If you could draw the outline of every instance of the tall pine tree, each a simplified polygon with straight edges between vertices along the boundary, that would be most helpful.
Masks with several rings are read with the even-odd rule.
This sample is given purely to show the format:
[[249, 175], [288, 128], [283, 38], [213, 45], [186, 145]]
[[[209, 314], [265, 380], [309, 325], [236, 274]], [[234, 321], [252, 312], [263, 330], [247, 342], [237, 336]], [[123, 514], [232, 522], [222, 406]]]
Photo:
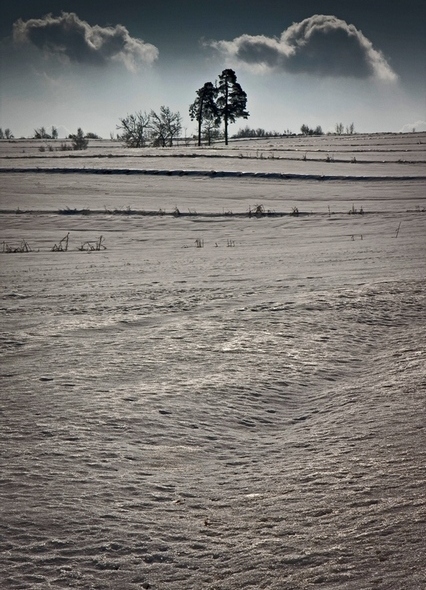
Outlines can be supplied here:
[[196, 120], [198, 124], [198, 146], [202, 145], [201, 144], [202, 124], [206, 122], [211, 123], [214, 125], [219, 124], [219, 115], [216, 103], [217, 91], [216, 87], [210, 82], [206, 82], [203, 87], [197, 90], [197, 97], [194, 102], [189, 106], [189, 112], [191, 120]]
[[219, 119], [224, 121], [225, 135], [225, 144], [228, 145], [228, 123], [234, 123], [236, 119], [241, 117], [247, 119], [250, 114], [246, 110], [247, 96], [237, 81], [236, 73], [231, 69], [225, 69], [219, 76], [219, 82], [217, 86], [217, 90], [218, 96], [216, 102]]

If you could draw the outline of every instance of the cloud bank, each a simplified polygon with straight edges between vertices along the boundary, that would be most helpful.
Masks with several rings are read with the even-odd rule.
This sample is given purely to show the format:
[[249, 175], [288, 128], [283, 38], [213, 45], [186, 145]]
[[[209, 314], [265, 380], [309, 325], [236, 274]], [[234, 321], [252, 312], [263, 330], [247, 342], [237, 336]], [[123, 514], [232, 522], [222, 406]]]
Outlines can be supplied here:
[[125, 26], [119, 24], [114, 27], [102, 27], [98, 25], [91, 26], [87, 22], [82, 20], [74, 13], [63, 12], [60, 16], [55, 17], [49, 14], [40, 19], [31, 19], [27, 21], [20, 19], [13, 24], [13, 38], [16, 43], [30, 43], [42, 50], [48, 55], [54, 55], [72, 62], [101, 66], [105, 65], [111, 62], [122, 62], [128, 70], [135, 71], [140, 64], [152, 64], [158, 57], [158, 50], [155, 46], [136, 38], [131, 37]]
[[370, 41], [353, 25], [334, 16], [315, 15], [298, 23], [294, 23], [277, 38], [260, 35], [254, 36], [245, 34], [230, 41], [221, 40], [209, 42], [210, 46], [216, 49], [230, 61], [259, 72], [278, 71], [334, 77], [372, 78], [383, 81], [393, 82], [398, 78], [381, 52], [375, 49]]
[[419, 120], [414, 123], [404, 125], [399, 131], [401, 133], [405, 133], [412, 132], [413, 130], [417, 132], [425, 132], [426, 130], [426, 121], [420, 120]]

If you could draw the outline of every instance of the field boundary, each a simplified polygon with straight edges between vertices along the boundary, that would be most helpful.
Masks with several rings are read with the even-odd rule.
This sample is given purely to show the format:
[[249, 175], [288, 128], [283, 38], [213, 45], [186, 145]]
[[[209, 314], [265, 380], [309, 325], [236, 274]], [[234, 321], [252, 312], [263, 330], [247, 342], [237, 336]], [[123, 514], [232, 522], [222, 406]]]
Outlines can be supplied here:
[[110, 175], [133, 175], [166, 176], [204, 177], [217, 178], [257, 178], [279, 180], [292, 180], [335, 181], [345, 181], [349, 182], [364, 181], [374, 182], [387, 181], [426, 181], [426, 175], [412, 176], [409, 175], [401, 176], [329, 175], [313, 174], [303, 174], [272, 172], [252, 172], [213, 170], [148, 169], [77, 168], [30, 167], [20, 168], [10, 167], [12, 168], [0, 168], [0, 173], [6, 174], [10, 173], [35, 174], [39, 173], [50, 174], [87, 174]]

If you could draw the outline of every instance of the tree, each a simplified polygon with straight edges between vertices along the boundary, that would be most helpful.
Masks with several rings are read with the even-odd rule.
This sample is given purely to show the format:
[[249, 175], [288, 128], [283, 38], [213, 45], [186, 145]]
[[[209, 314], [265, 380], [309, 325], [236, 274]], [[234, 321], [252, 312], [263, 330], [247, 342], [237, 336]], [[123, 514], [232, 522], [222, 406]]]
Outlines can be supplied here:
[[58, 139], [58, 131], [56, 127], [52, 126], [51, 131], [51, 138], [54, 139]]
[[[213, 140], [220, 139], [221, 135], [219, 128], [220, 127], [220, 123], [216, 121], [207, 119], [203, 122], [202, 131], [202, 136], [205, 141], [207, 141], [208, 145], [210, 146]], [[200, 142], [197, 144], [200, 145]]]
[[119, 120], [122, 125], [117, 125], [117, 129], [124, 130], [119, 139], [124, 141], [127, 147], [137, 148], [144, 147], [149, 138], [150, 120], [151, 122], [150, 115], [145, 112], [143, 113], [140, 111]]
[[182, 119], [179, 112], [173, 113], [170, 108], [163, 105], [160, 108], [160, 113], [158, 114], [151, 110], [150, 117], [151, 122], [150, 125], [153, 141], [153, 145], [162, 147], [171, 146], [173, 145], [173, 140], [180, 135], [182, 128]]
[[342, 135], [344, 130], [344, 128], [343, 123], [337, 123], [335, 128], [337, 136], [338, 135]]
[[[209, 130], [216, 129], [220, 122], [218, 108], [215, 101], [218, 93], [217, 88], [210, 82], [206, 82], [203, 87], [196, 91], [197, 97], [194, 102], [189, 106], [189, 112], [191, 120], [196, 120], [198, 124], [198, 146], [201, 146], [202, 125]], [[209, 136], [209, 146], [210, 144], [210, 133]]]
[[8, 128], [7, 127], [4, 131], [4, 137], [7, 139], [13, 139], [14, 137], [10, 129]]
[[308, 125], [304, 124], [301, 127], [301, 131], [303, 135], [308, 136], [306, 135], [313, 136], [313, 135], [318, 136], [323, 135], [323, 131], [321, 126], [319, 124], [315, 129], [311, 129]]
[[74, 135], [70, 135], [70, 139], [72, 140], [72, 146], [74, 150], [82, 150], [87, 149], [88, 143], [88, 139], [85, 139], [83, 130], [80, 128], [78, 128], [77, 132], [78, 133]]
[[40, 128], [34, 130], [34, 139], [50, 139], [52, 138], [50, 134], [48, 134], [44, 126]]
[[4, 133], [2, 128], [0, 128], [0, 139], [4, 139], [5, 138]]
[[217, 86], [217, 90], [218, 96], [216, 101], [216, 105], [218, 110], [218, 118], [224, 122], [225, 132], [225, 144], [228, 145], [228, 127], [229, 123], [234, 123], [236, 119], [241, 117], [247, 119], [250, 114], [246, 110], [247, 96], [237, 81], [236, 73], [231, 69], [225, 69], [219, 76], [219, 82]]

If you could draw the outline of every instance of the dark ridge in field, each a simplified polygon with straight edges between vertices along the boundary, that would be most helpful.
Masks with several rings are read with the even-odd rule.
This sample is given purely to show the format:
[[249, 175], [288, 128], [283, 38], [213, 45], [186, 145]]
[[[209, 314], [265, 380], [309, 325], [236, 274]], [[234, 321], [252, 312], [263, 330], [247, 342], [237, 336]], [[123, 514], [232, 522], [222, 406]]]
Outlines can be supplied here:
[[[316, 162], [323, 161], [330, 162], [330, 149], [318, 149], [308, 150], [302, 156], [300, 148], [290, 148], [282, 149], [273, 147], [270, 155], [260, 156], [256, 153], [251, 154], [231, 153], [223, 153], [223, 152], [204, 154], [200, 153], [181, 153], [183, 152], [161, 154], [155, 153], [132, 154], [132, 157], [139, 158], [155, 158], [174, 159], [178, 158], [189, 159], [204, 157], [209, 159], [258, 160], [262, 160], [266, 159], [284, 161], [309, 161]], [[43, 154], [21, 155], [14, 155], [0, 156], [0, 160], [32, 160], [36, 159], [45, 160], [47, 156], [44, 152]], [[344, 158], [337, 158], [333, 157], [333, 163], [376, 164], [376, 160], [357, 160], [353, 161], [352, 157]], [[120, 159], [129, 158], [129, 154], [114, 154], [110, 153], [106, 154], [97, 154], [90, 154], [90, 158], [97, 159]], [[85, 153], [60, 154], [55, 153], [54, 159], [83, 159], [88, 157]], [[400, 159], [396, 161], [392, 160], [387, 161], [388, 164], [426, 164], [426, 160], [418, 160]], [[401, 153], [400, 149], [392, 150], [369, 150], [369, 153], [382, 153], [387, 155], [390, 153]], [[309, 151], [314, 154], [327, 154], [324, 159], [308, 157], [307, 152]], [[298, 154], [294, 157], [288, 157], [278, 154], [282, 151]], [[356, 149], [349, 153], [365, 153], [366, 150]]]
[[426, 182], [426, 176], [366, 176], [336, 175], [300, 174], [290, 174], [275, 172], [252, 172], [230, 171], [202, 170], [182, 170], [160, 169], [120, 169], [102, 168], [98, 169], [90, 168], [52, 168], [28, 167], [26, 168], [6, 168], [0, 169], [0, 173], [32, 173], [65, 174], [136, 175], [172, 176], [213, 177], [244, 178], [252, 178], [292, 180], [341, 181], [415, 181]]
[[[352, 215], [359, 216], [380, 214], [380, 211], [370, 211], [366, 212], [354, 211], [335, 211], [329, 213], [310, 211], [299, 211], [298, 213], [268, 210], [262, 213], [257, 213], [253, 211], [234, 212], [232, 211], [212, 212], [185, 210], [177, 212], [160, 209], [154, 210], [126, 209], [75, 209], [46, 210], [48, 209], [31, 210], [13, 209], [0, 209], [0, 215], [27, 215], [40, 216], [44, 215], [79, 216], [101, 216], [105, 215], [122, 216], [161, 217], [169, 217], [226, 218], [269, 218], [292, 217], [330, 217], [344, 215]], [[426, 209], [402, 211], [400, 213], [425, 213]]]
[[302, 216], [319, 215], [323, 216], [327, 214], [322, 213], [300, 212], [296, 214], [292, 213], [268, 210], [261, 214], [245, 212], [235, 213], [230, 211], [216, 212], [181, 211], [179, 212], [161, 210], [163, 209], [151, 210], [117, 209], [112, 210], [108, 209], [98, 209], [94, 210], [88, 209], [62, 209], [57, 211], [45, 210], [21, 210], [1, 209], [0, 214], [11, 215], [19, 215], [23, 214], [28, 215], [60, 215], [67, 216], [80, 215], [84, 216], [93, 215], [144, 216], [152, 217], [156, 216], [179, 217], [197, 217], [220, 218], [227, 217], [240, 218], [255, 217], [259, 218], [268, 217]]

